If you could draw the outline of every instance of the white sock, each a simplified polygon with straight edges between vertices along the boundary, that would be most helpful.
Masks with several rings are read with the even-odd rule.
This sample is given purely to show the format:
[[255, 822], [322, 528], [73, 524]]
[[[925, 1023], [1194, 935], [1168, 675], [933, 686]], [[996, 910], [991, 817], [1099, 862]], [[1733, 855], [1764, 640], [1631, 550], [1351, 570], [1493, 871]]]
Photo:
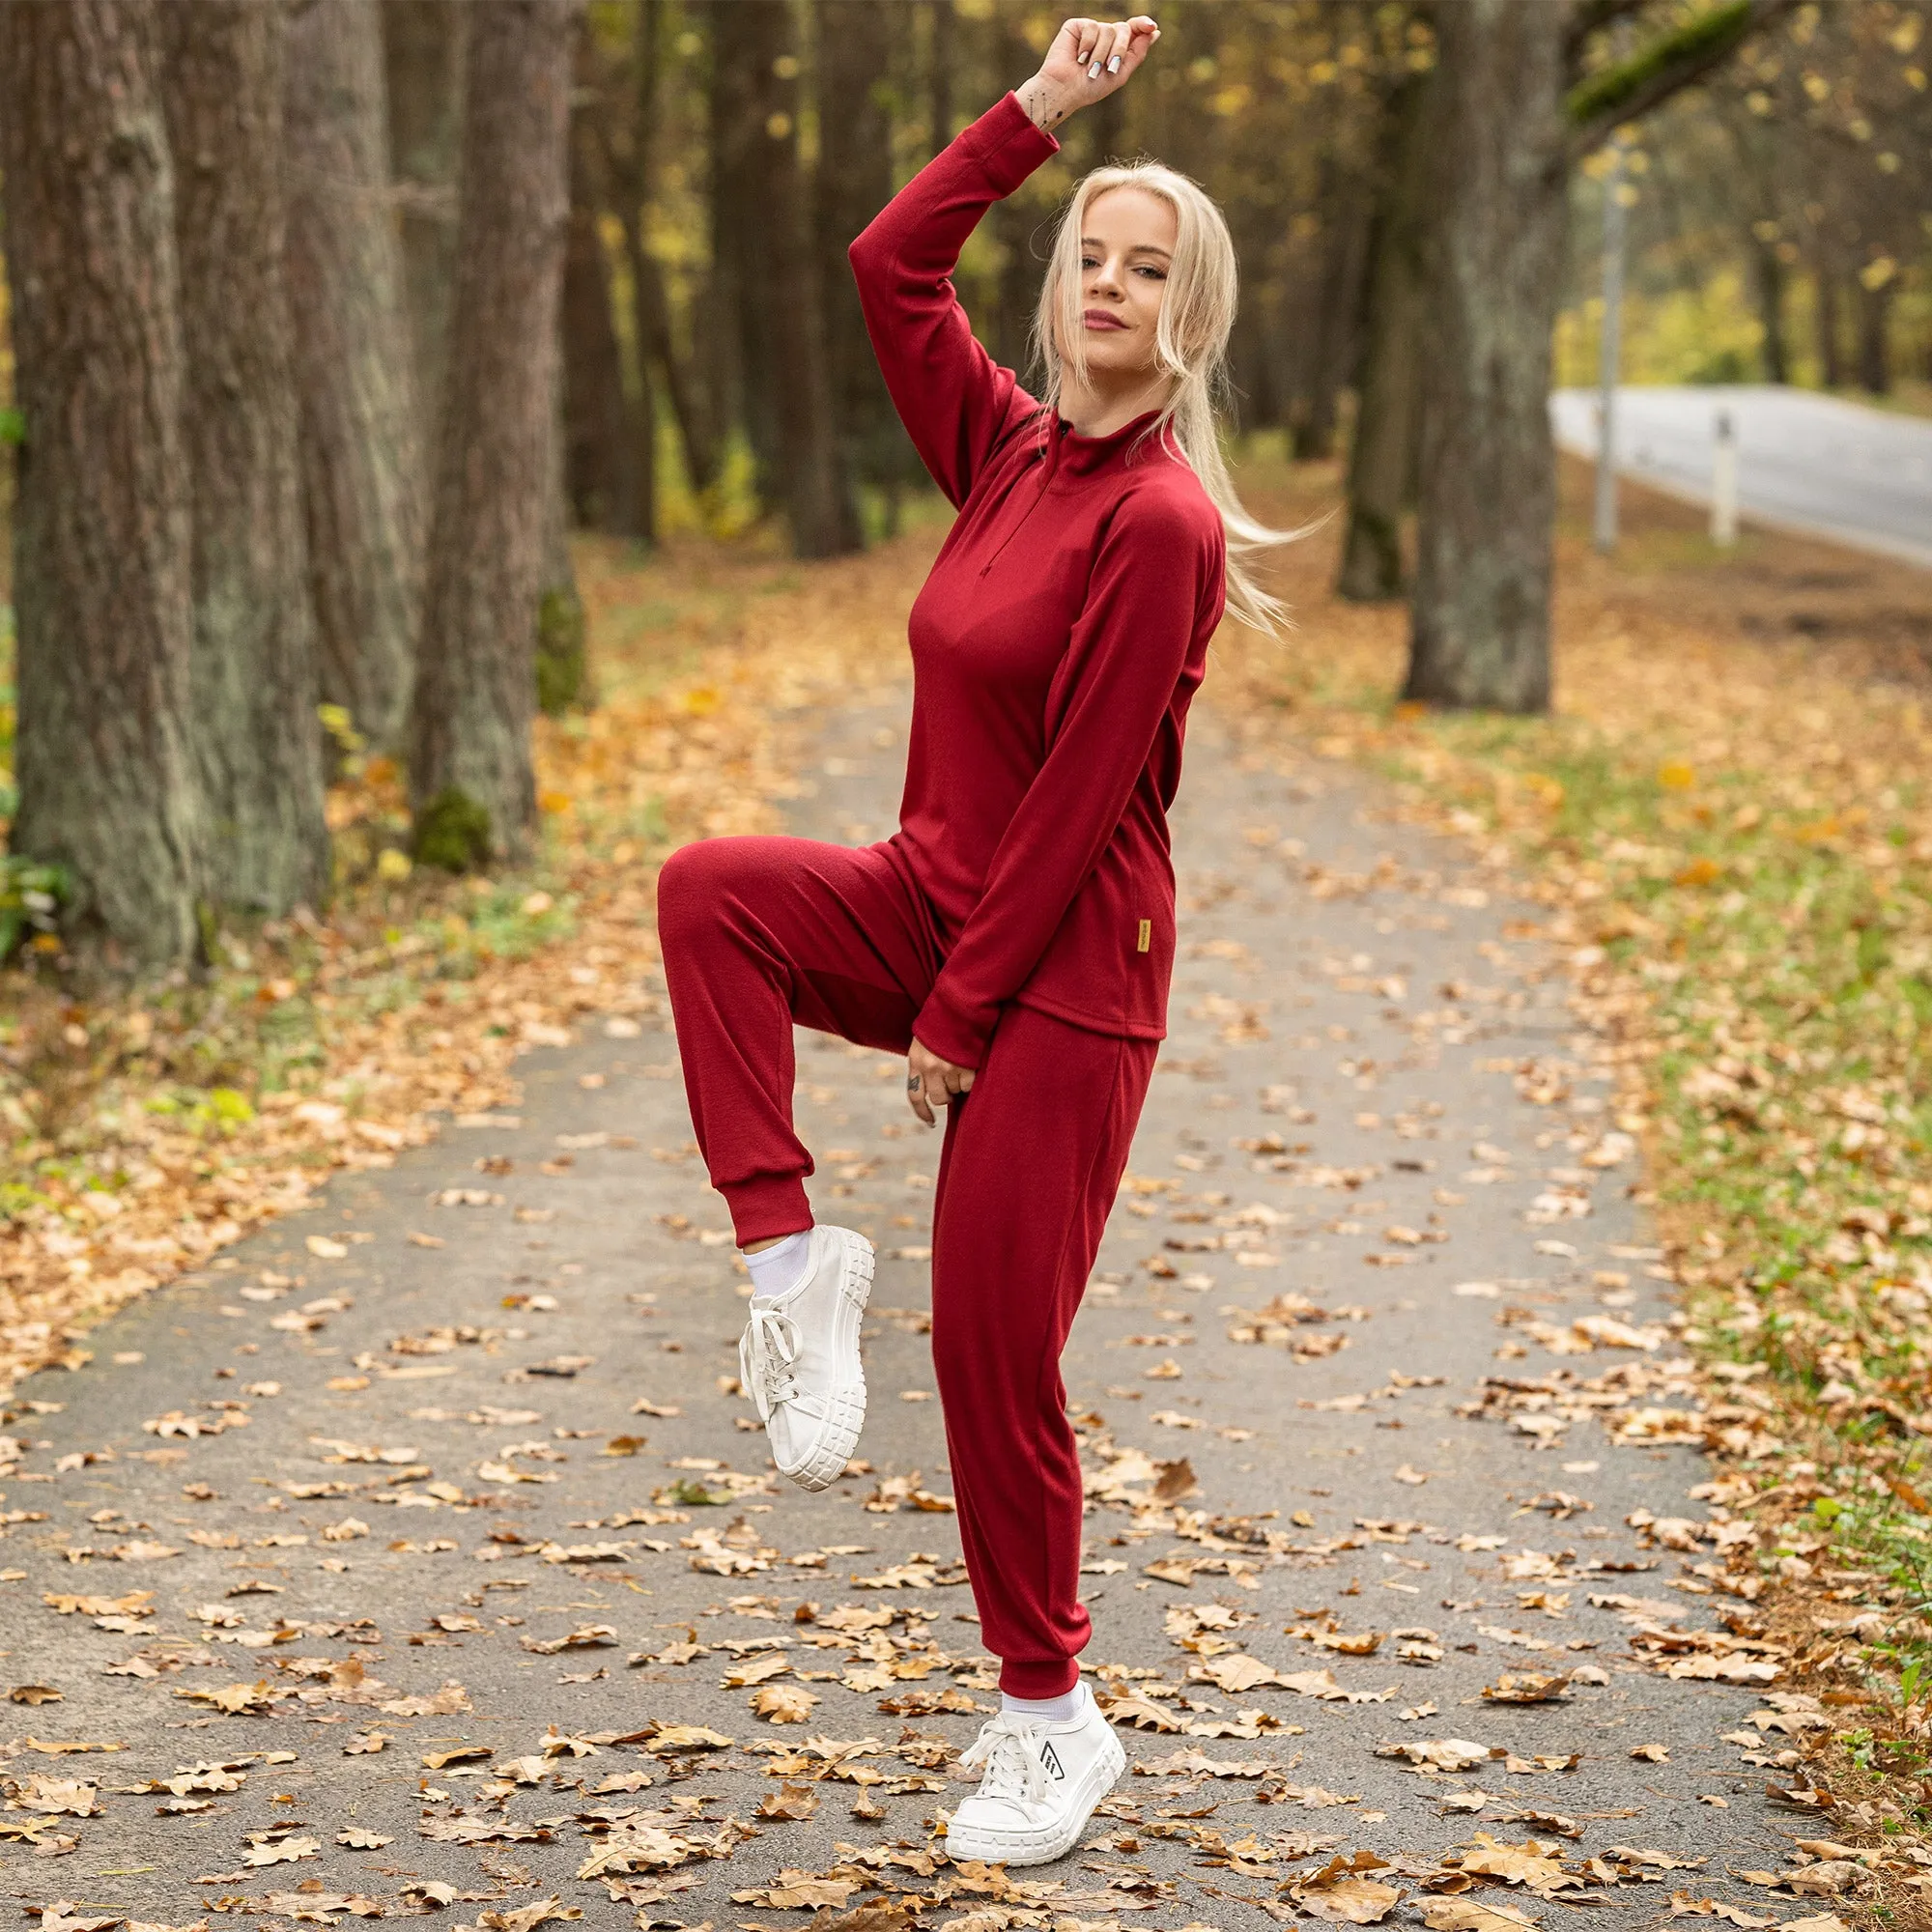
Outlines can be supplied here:
[[810, 1238], [810, 1230], [790, 1234], [757, 1252], [743, 1254], [751, 1275], [754, 1296], [768, 1299], [782, 1295], [798, 1285], [805, 1275]]
[[1059, 1697], [1044, 1699], [1023, 1699], [1002, 1692], [1001, 1700], [1002, 1714], [1013, 1714], [1051, 1723], [1070, 1722], [1080, 1716], [1083, 1706], [1082, 1685], [1076, 1684], [1072, 1690]]

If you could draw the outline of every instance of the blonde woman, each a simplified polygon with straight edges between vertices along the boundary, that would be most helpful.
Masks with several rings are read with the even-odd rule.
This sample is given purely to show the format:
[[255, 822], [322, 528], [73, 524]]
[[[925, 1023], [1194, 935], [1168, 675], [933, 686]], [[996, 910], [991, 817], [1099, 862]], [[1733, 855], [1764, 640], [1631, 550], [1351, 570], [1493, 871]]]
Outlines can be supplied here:
[[1237, 296], [1235, 254], [1220, 212], [1195, 183], [1154, 162], [1098, 168], [1080, 183], [1061, 223], [1035, 324], [1045, 391], [1037, 401], [976, 342], [950, 279], [962, 245], [986, 210], [1059, 150], [1051, 129], [1130, 80], [1159, 37], [1153, 19], [1065, 21], [1039, 71], [971, 125], [896, 195], [849, 250], [871, 338], [894, 400], [932, 476], [960, 512], [910, 613], [915, 706], [898, 832], [862, 848], [774, 837], [721, 838], [681, 849], [661, 874], [659, 923], [688, 1096], [712, 1183], [725, 1195], [754, 1286], [740, 1362], [781, 1473], [816, 1490], [841, 1473], [865, 1418], [859, 1333], [873, 1254], [857, 1231], [814, 1224], [803, 1184], [813, 1163], [791, 1126], [794, 1022], [908, 1056], [907, 1100], [928, 1127], [947, 1112], [934, 1198], [932, 1346], [964, 1551], [986, 1646], [1001, 1659], [1002, 1706], [967, 1755], [983, 1778], [950, 1820], [952, 1855], [1031, 1865], [1067, 1853], [1125, 1760], [1076, 1662], [1092, 1630], [1078, 1592], [1083, 1483], [1058, 1363], [1122, 1178], [1165, 1024], [1176, 920], [1166, 815], [1179, 779], [1184, 720], [1223, 609], [1266, 629], [1281, 610], [1240, 568], [1240, 554], [1284, 539], [1243, 513], [1221, 464], [1212, 407]]

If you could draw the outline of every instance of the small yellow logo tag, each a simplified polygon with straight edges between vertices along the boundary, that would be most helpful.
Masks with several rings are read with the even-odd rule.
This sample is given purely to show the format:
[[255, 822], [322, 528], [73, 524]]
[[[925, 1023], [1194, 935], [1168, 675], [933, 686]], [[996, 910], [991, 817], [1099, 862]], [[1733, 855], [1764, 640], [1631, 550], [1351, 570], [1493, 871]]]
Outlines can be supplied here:
[[1137, 943], [1137, 952], [1148, 952], [1151, 945], [1151, 920], [1143, 919], [1139, 922]]

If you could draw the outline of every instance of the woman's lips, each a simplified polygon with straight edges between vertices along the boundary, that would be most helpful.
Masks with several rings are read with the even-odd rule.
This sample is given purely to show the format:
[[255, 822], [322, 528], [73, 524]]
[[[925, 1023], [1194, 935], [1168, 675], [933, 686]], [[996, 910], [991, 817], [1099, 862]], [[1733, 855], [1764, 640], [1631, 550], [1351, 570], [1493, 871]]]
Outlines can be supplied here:
[[1125, 325], [1104, 311], [1089, 310], [1083, 313], [1083, 322], [1088, 328], [1119, 331], [1124, 329]]

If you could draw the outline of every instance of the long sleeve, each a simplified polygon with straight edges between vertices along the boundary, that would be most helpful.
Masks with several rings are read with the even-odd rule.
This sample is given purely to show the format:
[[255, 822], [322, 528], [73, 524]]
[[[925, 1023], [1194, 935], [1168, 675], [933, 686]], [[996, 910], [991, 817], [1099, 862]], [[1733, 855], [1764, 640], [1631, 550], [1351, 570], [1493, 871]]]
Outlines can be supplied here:
[[932, 1051], [956, 1065], [978, 1066], [1000, 1011], [1033, 971], [1121, 825], [1200, 641], [1221, 614], [1225, 545], [1221, 524], [1205, 503], [1163, 491], [1131, 494], [1118, 506], [1097, 548], [1086, 599], [1048, 692], [1046, 755], [996, 849], [981, 895], [913, 1025], [914, 1036]]
[[991, 204], [1009, 194], [1060, 147], [1057, 140], [1035, 127], [1010, 91], [915, 176], [849, 246], [848, 252], [869, 335], [894, 404], [929, 472], [955, 508], [962, 505], [989, 452], [1009, 426], [1038, 407], [1009, 370], [998, 364], [975, 338], [951, 278], [965, 242]]

